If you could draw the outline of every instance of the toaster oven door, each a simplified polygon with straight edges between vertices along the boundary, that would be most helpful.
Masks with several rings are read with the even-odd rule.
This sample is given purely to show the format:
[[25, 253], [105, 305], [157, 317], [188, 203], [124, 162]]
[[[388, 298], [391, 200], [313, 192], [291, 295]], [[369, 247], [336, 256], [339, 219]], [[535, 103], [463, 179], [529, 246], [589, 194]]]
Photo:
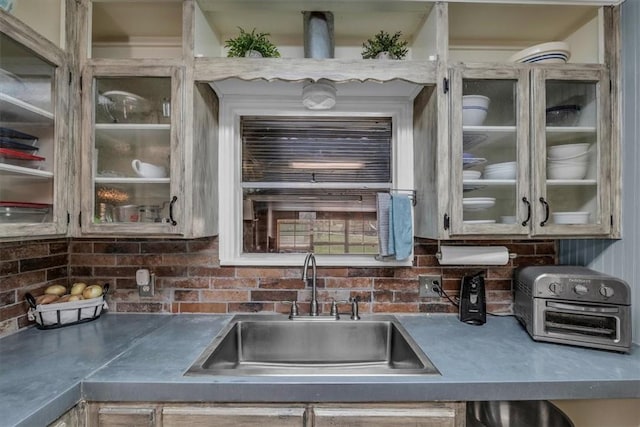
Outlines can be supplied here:
[[547, 341], [624, 351], [628, 351], [630, 347], [631, 337], [630, 310], [629, 306], [615, 305], [590, 304], [544, 299], [536, 299], [535, 304], [534, 325], [535, 323], [534, 333], [536, 337]]

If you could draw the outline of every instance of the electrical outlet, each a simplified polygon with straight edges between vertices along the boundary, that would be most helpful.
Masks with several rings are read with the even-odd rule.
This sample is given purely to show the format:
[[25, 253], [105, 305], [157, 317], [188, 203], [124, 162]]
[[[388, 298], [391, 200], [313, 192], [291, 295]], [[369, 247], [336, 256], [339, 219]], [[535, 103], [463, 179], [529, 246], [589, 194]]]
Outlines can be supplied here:
[[155, 278], [155, 274], [151, 273], [146, 269], [141, 269], [136, 272], [136, 280], [140, 297], [150, 297], [154, 296]]
[[438, 275], [418, 275], [420, 287], [419, 290], [419, 297], [442, 297], [441, 289], [442, 283], [442, 276]]

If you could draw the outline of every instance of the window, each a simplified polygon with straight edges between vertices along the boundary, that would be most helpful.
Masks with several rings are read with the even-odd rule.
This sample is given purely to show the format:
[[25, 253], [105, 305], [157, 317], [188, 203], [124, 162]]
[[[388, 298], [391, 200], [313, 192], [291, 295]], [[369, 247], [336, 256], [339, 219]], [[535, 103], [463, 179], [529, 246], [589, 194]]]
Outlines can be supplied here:
[[333, 110], [313, 111], [304, 109], [299, 97], [226, 95], [221, 97], [220, 170], [220, 260], [222, 265], [299, 265], [306, 252], [313, 251], [322, 265], [383, 265], [374, 258], [378, 253], [376, 193], [396, 188], [413, 188], [412, 97], [404, 95], [385, 97], [358, 96], [338, 98], [338, 103]]

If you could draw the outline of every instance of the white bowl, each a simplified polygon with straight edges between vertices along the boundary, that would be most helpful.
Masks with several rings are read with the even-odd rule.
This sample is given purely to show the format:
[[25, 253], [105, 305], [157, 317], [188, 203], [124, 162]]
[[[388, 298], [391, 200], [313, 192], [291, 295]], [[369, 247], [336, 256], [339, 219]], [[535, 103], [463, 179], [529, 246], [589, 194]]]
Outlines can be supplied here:
[[480, 107], [463, 107], [462, 114], [462, 122], [463, 126], [479, 126], [483, 125], [487, 115], [488, 110], [484, 108]]
[[509, 161], [511, 162], [504, 162], [491, 164], [486, 166], [484, 170], [490, 170], [507, 169], [511, 169], [515, 170], [517, 162], [513, 161]]
[[567, 144], [559, 145], [548, 147], [547, 152], [549, 158], [552, 159], [562, 160], [566, 160], [570, 158], [579, 157], [589, 152], [590, 144], [588, 143], [579, 143], [575, 144]]
[[571, 56], [569, 44], [563, 42], [548, 42], [529, 47], [516, 53], [509, 58], [509, 62], [525, 62], [548, 63], [565, 63]]
[[560, 161], [558, 162], [549, 161], [547, 165], [547, 179], [584, 179], [586, 175], [589, 163], [585, 162]]
[[577, 211], [575, 212], [552, 212], [551, 214], [554, 224], [587, 224], [589, 220], [590, 213], [587, 211]]
[[484, 174], [484, 179], [491, 180], [511, 180], [516, 178], [516, 174], [514, 170], [500, 170], [498, 171], [491, 171], [489, 172], [485, 171]]
[[488, 109], [490, 102], [490, 98], [482, 95], [464, 95], [462, 98], [462, 103], [463, 107], [480, 107], [486, 109]]
[[471, 180], [478, 179], [481, 177], [482, 173], [481, 171], [473, 170], [464, 170], [463, 173], [463, 179], [468, 180], [466, 179]]
[[484, 170], [484, 179], [516, 179], [516, 162], [505, 162], [503, 163], [499, 163], [486, 166]]

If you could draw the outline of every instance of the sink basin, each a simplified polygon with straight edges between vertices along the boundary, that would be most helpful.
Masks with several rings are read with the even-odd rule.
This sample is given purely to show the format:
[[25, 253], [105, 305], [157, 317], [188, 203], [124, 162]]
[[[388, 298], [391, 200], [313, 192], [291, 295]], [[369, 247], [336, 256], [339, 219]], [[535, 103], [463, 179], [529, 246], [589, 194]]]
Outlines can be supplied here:
[[224, 328], [189, 369], [185, 375], [421, 375], [439, 374], [439, 372], [394, 316], [377, 316], [360, 320], [337, 320], [328, 317], [298, 318], [291, 320], [283, 316], [257, 315], [238, 315]]

